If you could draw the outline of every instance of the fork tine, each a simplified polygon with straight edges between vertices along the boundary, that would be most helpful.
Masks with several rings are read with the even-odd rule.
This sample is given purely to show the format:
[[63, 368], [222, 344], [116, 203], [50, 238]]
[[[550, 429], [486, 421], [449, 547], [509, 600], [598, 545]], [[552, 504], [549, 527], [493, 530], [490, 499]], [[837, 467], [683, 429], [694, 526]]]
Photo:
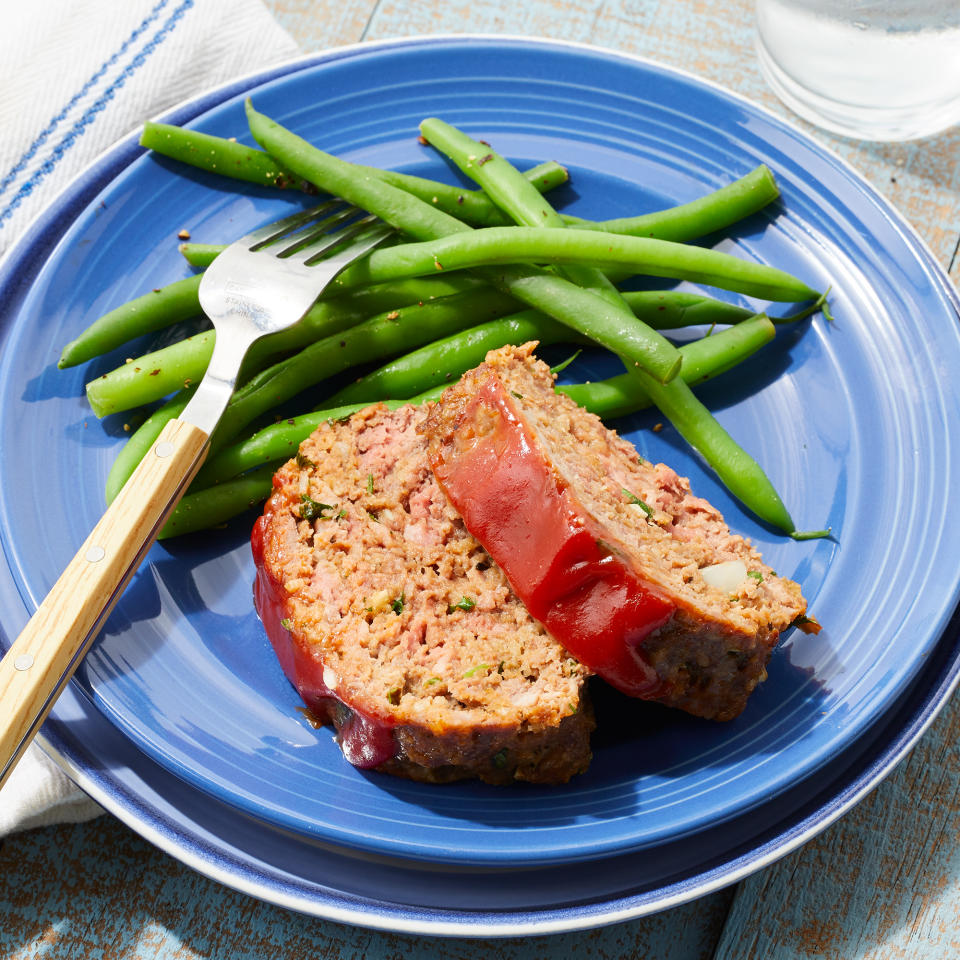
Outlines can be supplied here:
[[344, 205], [344, 201], [335, 198], [312, 208], [289, 216], [261, 227], [243, 236], [236, 242], [251, 249], [255, 249], [276, 241], [322, 217], [327, 216], [339, 208], [345, 213], [351, 214], [359, 211], [356, 207]]
[[340, 246], [352, 240], [379, 220], [375, 217], [369, 215], [332, 232], [320, 225], [308, 235], [304, 234], [296, 243], [278, 253], [282, 259], [296, 262], [309, 263]]
[[[365, 223], [363, 229], [359, 230], [348, 228], [352, 236], [338, 239], [337, 243], [324, 246], [320, 251], [311, 250], [302, 262], [309, 267], [319, 264], [327, 265], [331, 268], [344, 267], [356, 261], [379, 246], [385, 241], [396, 234], [395, 228], [371, 216], [372, 223]], [[342, 247], [329, 256], [324, 255], [333, 247]], [[294, 259], [302, 255], [298, 253]]]
[[349, 207], [317, 222], [311, 222], [298, 231], [282, 238], [282, 245], [278, 249], [266, 251], [272, 255], [286, 259], [312, 245], [326, 237], [330, 238], [331, 243], [337, 242], [337, 238], [344, 238], [352, 235], [349, 231], [355, 232], [354, 228], [357, 223], [368, 222], [376, 219], [368, 215], [361, 221], [355, 219], [362, 211], [355, 207]]

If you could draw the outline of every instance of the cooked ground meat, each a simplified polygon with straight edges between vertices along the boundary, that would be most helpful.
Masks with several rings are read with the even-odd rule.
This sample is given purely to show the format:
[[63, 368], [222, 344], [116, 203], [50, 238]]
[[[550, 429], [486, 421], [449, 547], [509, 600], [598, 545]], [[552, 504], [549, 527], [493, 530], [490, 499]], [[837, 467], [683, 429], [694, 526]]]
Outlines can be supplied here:
[[[741, 712], [751, 691], [766, 675], [765, 666], [781, 632], [807, 609], [798, 584], [774, 574], [747, 540], [731, 533], [718, 510], [690, 491], [689, 482], [664, 465], [645, 462], [633, 446], [553, 388], [553, 377], [528, 346], [491, 351], [486, 361], [446, 391], [425, 422], [431, 467], [455, 508], [505, 572], [514, 589], [536, 617], [580, 659], [623, 691], [713, 719], [728, 720]], [[723, 563], [742, 573], [735, 584], [711, 585], [710, 571]]]
[[517, 780], [556, 784], [587, 768], [593, 716], [585, 685], [588, 672], [526, 612], [501, 571], [467, 530], [438, 487], [428, 467], [424, 439], [418, 432], [427, 411], [408, 406], [392, 412], [377, 404], [342, 422], [322, 425], [274, 477], [274, 492], [254, 530], [253, 543], [258, 572], [256, 604], [281, 663], [316, 718], [335, 724], [345, 757], [355, 764], [417, 779], [437, 781], [474, 777], [497, 784]]

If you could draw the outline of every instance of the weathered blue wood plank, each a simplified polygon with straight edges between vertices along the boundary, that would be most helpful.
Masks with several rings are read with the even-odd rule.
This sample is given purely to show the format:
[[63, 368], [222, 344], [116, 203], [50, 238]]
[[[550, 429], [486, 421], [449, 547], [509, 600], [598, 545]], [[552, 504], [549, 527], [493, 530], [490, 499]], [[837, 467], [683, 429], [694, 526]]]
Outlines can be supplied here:
[[304, 53], [313, 52], [358, 42], [365, 38], [370, 18], [377, 5], [377, 0], [346, 0], [340, 3], [333, 0], [265, 0], [265, 4], [284, 28], [293, 36]]
[[732, 892], [719, 894], [671, 912], [613, 927], [559, 936], [498, 940], [445, 940], [381, 933], [311, 918], [261, 903], [200, 876], [153, 847], [110, 816], [85, 824], [46, 828], [8, 837], [0, 847], [0, 955], [6, 960], [34, 960], [43, 956], [129, 958], [133, 960], [191, 960], [208, 957], [235, 960], [283, 960], [306, 957], [334, 960], [477, 960], [495, 955], [502, 960], [551, 960], [562, 957], [595, 957], [610, 960], [649, 957], [659, 960], [708, 960], [726, 916]]
[[738, 960], [754, 957], [794, 960], [815, 957], [825, 960], [927, 960], [960, 957], [960, 737], [960, 701], [955, 699], [908, 758], [869, 798], [813, 842], [772, 868], [742, 883], [716, 954], [716, 960]]

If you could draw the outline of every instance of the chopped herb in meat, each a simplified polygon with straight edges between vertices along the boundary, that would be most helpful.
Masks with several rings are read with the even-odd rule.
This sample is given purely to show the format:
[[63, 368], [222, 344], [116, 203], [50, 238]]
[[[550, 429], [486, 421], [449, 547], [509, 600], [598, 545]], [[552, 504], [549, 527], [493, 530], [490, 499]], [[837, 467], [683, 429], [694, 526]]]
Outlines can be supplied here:
[[452, 613], [457, 609], [468, 611], [472, 610], [476, 605], [476, 601], [468, 597], [464, 596], [457, 603], [448, 605], [447, 610], [448, 614]]
[[631, 492], [625, 488], [621, 491], [631, 505], [637, 505], [645, 512], [647, 516], [652, 516], [653, 510], [648, 504]]
[[325, 511], [331, 511], [335, 509], [334, 505], [325, 504], [312, 499], [310, 496], [302, 493], [299, 514], [301, 518], [309, 521], [313, 521], [319, 519], [332, 519]]

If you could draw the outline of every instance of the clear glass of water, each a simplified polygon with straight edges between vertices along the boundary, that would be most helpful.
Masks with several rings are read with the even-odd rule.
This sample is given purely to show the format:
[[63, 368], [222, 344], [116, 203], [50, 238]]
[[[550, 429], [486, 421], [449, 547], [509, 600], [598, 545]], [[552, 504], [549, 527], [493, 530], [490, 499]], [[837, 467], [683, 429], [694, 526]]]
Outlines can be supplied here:
[[860, 139], [898, 141], [930, 136], [960, 122], [960, 0], [756, 0], [758, 57], [765, 78], [784, 103], [804, 119], [833, 132]]

